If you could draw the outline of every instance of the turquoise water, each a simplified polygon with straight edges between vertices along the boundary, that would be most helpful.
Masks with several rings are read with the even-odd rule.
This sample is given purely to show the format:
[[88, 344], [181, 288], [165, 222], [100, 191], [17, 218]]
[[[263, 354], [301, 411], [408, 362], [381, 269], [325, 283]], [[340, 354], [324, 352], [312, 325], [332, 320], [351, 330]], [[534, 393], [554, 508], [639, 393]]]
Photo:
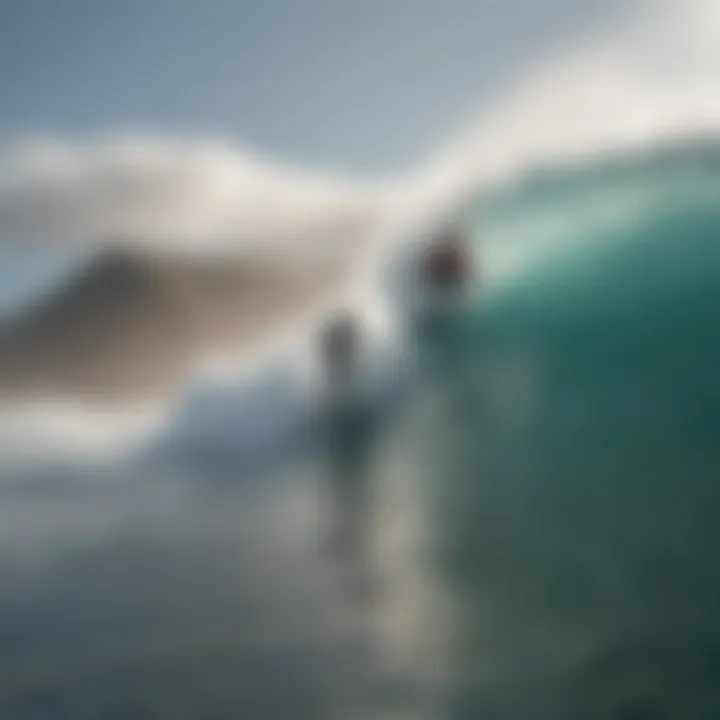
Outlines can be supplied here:
[[511, 242], [541, 248], [494, 281], [453, 333], [433, 345], [435, 374], [446, 398], [425, 420], [432, 443], [427, 474], [438, 530], [437, 552], [445, 574], [465, 608], [455, 651], [458, 718], [720, 718], [720, 571], [715, 560], [720, 546], [720, 219], [718, 166], [710, 155], [677, 151], [666, 157], [547, 176], [485, 203], [482, 233], [490, 252]]

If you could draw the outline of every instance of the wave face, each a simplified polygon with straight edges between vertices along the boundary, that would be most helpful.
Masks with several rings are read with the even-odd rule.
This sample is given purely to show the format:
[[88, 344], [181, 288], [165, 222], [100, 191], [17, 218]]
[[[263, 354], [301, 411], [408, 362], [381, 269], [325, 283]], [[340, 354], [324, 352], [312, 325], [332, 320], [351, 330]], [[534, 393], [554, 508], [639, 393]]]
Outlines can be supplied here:
[[720, 712], [718, 673], [720, 574], [714, 559], [720, 544], [716, 513], [720, 503], [720, 379], [717, 370], [720, 359], [720, 146], [703, 142], [548, 171], [482, 197], [472, 206], [470, 222], [487, 262], [486, 285], [453, 333], [428, 341], [431, 380], [425, 395], [433, 397], [417, 440], [418, 462], [433, 489], [438, 552], [465, 610], [455, 650], [458, 717], [530, 718], [711, 717]]

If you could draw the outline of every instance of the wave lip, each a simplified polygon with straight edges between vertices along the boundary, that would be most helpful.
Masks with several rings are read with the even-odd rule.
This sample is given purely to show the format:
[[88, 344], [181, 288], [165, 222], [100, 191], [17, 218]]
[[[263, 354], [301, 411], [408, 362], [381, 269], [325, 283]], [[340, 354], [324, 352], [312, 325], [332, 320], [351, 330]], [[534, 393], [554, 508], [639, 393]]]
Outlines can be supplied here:
[[615, 30], [566, 47], [496, 99], [487, 110], [475, 116], [426, 162], [420, 173], [417, 206], [431, 207], [429, 215], [459, 206], [479, 189], [514, 181], [538, 167], [595, 159], [599, 156], [647, 150], [662, 144], [699, 138], [720, 139], [720, 103], [716, 90], [720, 82], [720, 24], [715, 3], [711, 0], [673, 0], [654, 4], [642, 4], [637, 12], [621, 17]]

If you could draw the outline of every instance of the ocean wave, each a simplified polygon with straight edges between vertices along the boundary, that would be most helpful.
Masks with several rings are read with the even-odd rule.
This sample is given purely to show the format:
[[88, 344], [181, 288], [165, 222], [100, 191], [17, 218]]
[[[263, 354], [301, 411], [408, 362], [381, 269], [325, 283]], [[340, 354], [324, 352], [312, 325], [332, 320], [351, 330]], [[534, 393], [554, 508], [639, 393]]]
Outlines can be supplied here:
[[[701, 159], [720, 136], [720, 107], [714, 91], [720, 81], [720, 34], [713, 3], [695, 0], [649, 6], [614, 33], [567, 50], [507, 93], [416, 172], [409, 173], [393, 185], [392, 209], [373, 230], [357, 259], [356, 280], [333, 304], [349, 303], [374, 319], [367, 321], [378, 335], [395, 333], [392, 304], [377, 277], [407, 243], [413, 244], [441, 218], [469, 219], [469, 232], [482, 247], [483, 291], [491, 296], [493, 288], [552, 254], [586, 243], [631, 235], [632, 228], [665, 202], [684, 203], [689, 213], [693, 202], [714, 202], [720, 176], [714, 167], [701, 168], [694, 174], [676, 170], [693, 151]], [[5, 457], [36, 460], [76, 455], [96, 456], [128, 449], [157, 432], [177, 410], [177, 396], [159, 411], [91, 410], [81, 405], [41, 402], [5, 409], [0, 417], [0, 443]], [[301, 322], [304, 334], [331, 307], [315, 308]], [[652, 159], [665, 157], [665, 164], [654, 168]], [[664, 153], [666, 147], [676, 147], [677, 153]], [[253, 382], [246, 373], [242, 382]]]
[[674, 1], [642, 4], [636, 13], [621, 17], [616, 28], [563, 49], [507, 90], [430, 157], [422, 170], [417, 205], [425, 208], [425, 218], [460, 206], [480, 189], [516, 180], [536, 168], [646, 150], [680, 139], [720, 137], [720, 107], [715, 90], [720, 80], [720, 30], [715, 6], [711, 0]]

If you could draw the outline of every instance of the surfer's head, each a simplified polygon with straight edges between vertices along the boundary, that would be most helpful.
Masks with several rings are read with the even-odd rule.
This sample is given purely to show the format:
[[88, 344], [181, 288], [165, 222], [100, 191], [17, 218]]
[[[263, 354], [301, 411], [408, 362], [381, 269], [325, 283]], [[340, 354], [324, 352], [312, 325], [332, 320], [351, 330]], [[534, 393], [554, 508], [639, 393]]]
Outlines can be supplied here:
[[432, 240], [421, 257], [420, 268], [421, 279], [430, 290], [453, 290], [463, 287], [469, 282], [472, 269], [472, 261], [469, 244], [461, 230], [455, 227], [447, 227], [440, 231]]
[[346, 385], [351, 382], [355, 374], [355, 368], [360, 346], [360, 327], [358, 319], [354, 314], [348, 311], [339, 313], [330, 318], [323, 326], [320, 337], [320, 352], [326, 378], [331, 386]]

